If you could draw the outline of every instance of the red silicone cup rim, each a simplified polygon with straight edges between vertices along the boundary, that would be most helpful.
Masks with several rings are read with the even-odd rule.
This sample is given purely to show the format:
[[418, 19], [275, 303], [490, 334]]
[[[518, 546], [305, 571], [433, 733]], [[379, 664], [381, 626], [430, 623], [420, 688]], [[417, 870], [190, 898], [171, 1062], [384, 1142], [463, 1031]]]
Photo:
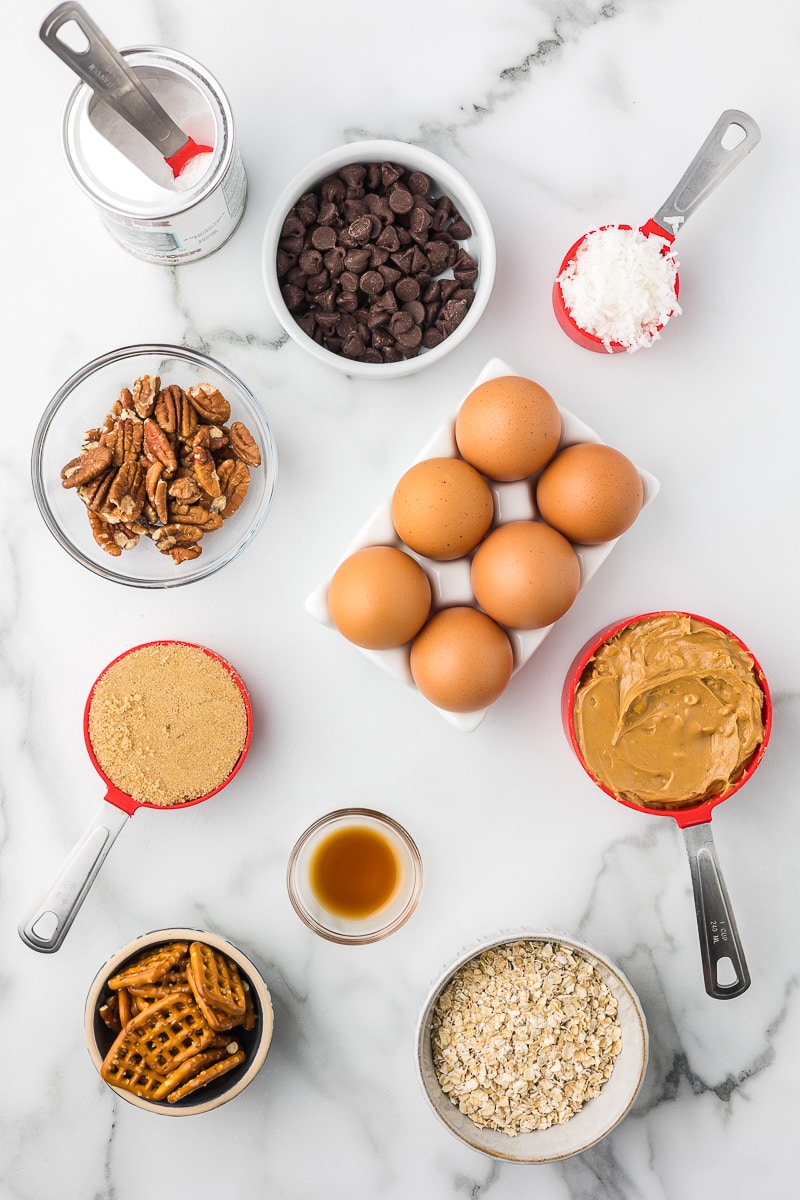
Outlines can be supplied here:
[[[589, 230], [576, 240], [564, 257], [553, 284], [552, 299], [555, 316], [560, 327], [576, 344], [586, 349], [603, 354], [626, 352], [628, 348], [617, 342], [610, 342], [610, 350], [601, 339], [580, 327], [571, 315], [565, 303], [559, 279], [569, 263], [575, 256], [580, 245], [591, 233], [614, 227], [619, 229], [630, 230], [632, 226], [624, 224], [614, 226], [604, 225], [595, 230]], [[647, 236], [654, 235], [661, 236], [670, 243], [674, 240], [668, 233], [654, 224], [641, 227]], [[677, 300], [680, 290], [680, 279], [676, 272], [675, 295]], [[664, 328], [663, 324], [658, 327], [659, 331]]]
[[[209, 648], [195, 643], [174, 639], [158, 639], [129, 648], [118, 655], [104, 667], [91, 687], [84, 709], [83, 727], [85, 744], [93, 765], [107, 786], [106, 800], [131, 815], [138, 809], [144, 807], [160, 811], [181, 810], [205, 801], [218, 793], [230, 782], [240, 769], [248, 752], [252, 735], [252, 709], [249, 695], [242, 679], [228, 661]], [[201, 651], [220, 664], [229, 674], [239, 690], [245, 707], [247, 722], [246, 737], [239, 756], [231, 771], [219, 785], [205, 795], [179, 803], [166, 806], [138, 800], [119, 789], [107, 775], [97, 759], [89, 735], [89, 715], [96, 686], [109, 670], [118, 662], [134, 652], [151, 646], [180, 645]]]
[[[652, 815], [673, 817], [681, 828], [705, 823], [711, 820], [712, 810], [742, 787], [758, 767], [768, 744], [772, 727], [772, 700], [767, 680], [758, 661], [749, 648], [737, 635], [715, 620], [693, 613], [672, 609], [646, 613], [616, 621], [594, 634], [577, 653], [567, 673], [562, 691], [561, 712], [564, 731], [576, 758], [586, 773], [598, 787], [614, 800], [634, 810]], [[591, 660], [603, 644], [629, 626], [649, 619], [673, 614], [690, 618], [718, 629], [738, 645], [752, 660], [756, 677], [763, 693], [764, 736], [743, 773], [726, 792], [695, 804], [676, 809], [661, 809], [635, 804], [618, 796], [595, 777], [584, 760], [577, 739], [574, 723], [574, 703], [576, 692], [585, 671]]]

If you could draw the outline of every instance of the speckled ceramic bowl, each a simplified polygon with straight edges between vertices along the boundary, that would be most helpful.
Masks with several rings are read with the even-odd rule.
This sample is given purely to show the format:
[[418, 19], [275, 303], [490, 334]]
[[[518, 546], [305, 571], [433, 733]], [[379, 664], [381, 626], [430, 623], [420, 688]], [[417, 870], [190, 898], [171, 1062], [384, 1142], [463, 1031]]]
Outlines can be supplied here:
[[[520, 1163], [544, 1163], [558, 1161], [587, 1150], [611, 1133], [630, 1111], [644, 1080], [648, 1058], [648, 1032], [641, 1005], [630, 983], [619, 969], [599, 951], [563, 934], [522, 928], [480, 941], [451, 962], [435, 981], [423, 1005], [417, 1027], [417, 1048], [418, 1070], [425, 1096], [434, 1113], [448, 1131], [467, 1145], [491, 1158]], [[558, 944], [587, 960], [600, 974], [617, 1002], [622, 1048], [615, 1060], [612, 1072], [598, 1096], [587, 1101], [581, 1109], [562, 1124], [552, 1124], [549, 1128], [511, 1135], [503, 1131], [479, 1127], [453, 1103], [440, 1084], [434, 1064], [431, 1036], [433, 1015], [438, 999], [454, 975], [466, 964], [484, 951], [520, 940]]]
[[107, 981], [131, 961], [163, 944], [178, 941], [200, 941], [225, 954], [237, 964], [243, 980], [250, 987], [255, 1009], [255, 1025], [251, 1031], [233, 1030], [231, 1035], [245, 1052], [245, 1059], [239, 1066], [174, 1103], [149, 1100], [117, 1087], [111, 1087], [112, 1091], [132, 1105], [152, 1113], [171, 1116], [189, 1116], [213, 1110], [238, 1096], [253, 1080], [264, 1064], [271, 1043], [273, 1028], [273, 1013], [270, 994], [263, 976], [252, 960], [225, 938], [215, 933], [183, 927], [175, 927], [158, 930], [139, 936], [115, 953], [99, 970], [89, 990], [86, 1003], [84, 1024], [87, 1048], [98, 1073], [116, 1035], [107, 1026], [99, 1015], [99, 1009], [107, 993]]

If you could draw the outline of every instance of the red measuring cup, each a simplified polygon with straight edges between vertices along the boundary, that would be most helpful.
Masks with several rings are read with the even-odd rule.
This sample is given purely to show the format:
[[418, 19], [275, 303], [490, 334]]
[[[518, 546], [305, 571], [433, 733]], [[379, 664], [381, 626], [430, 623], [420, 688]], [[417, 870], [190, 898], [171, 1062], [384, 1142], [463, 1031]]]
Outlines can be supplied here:
[[[670, 611], [644, 614], [618, 621], [595, 634], [576, 655], [565, 679], [561, 705], [564, 730], [576, 757], [592, 780], [609, 796], [635, 811], [675, 820], [683, 835], [689, 860], [706, 993], [715, 998], [732, 998], [746, 991], [751, 981], [724, 880], [717, 859], [710, 824], [714, 808], [734, 794], [749, 780], [761, 761], [769, 740], [772, 724], [772, 703], [766, 677], [751, 651], [737, 636], [715, 621], [689, 613]], [[741, 773], [725, 792], [694, 804], [666, 809], [639, 805], [618, 796], [595, 776], [585, 760], [575, 730], [574, 707], [577, 692], [585, 672], [601, 647], [628, 626], [666, 615], [684, 616], [719, 630], [740, 647], [752, 660], [755, 674], [763, 694], [762, 718], [764, 727], [763, 739]]]
[[[668, 255], [679, 229], [705, 198], [746, 156], [760, 140], [760, 131], [755, 121], [745, 112], [731, 109], [722, 113], [673, 191], [651, 219], [639, 228], [646, 237], [655, 236], [666, 241], [661, 253]], [[602, 353], [619, 353], [627, 350], [629, 346], [613, 341], [607, 344], [599, 337], [578, 325], [566, 304], [559, 279], [576, 256], [583, 242], [597, 230], [591, 230], [574, 243], [563, 259], [553, 286], [552, 299], [556, 319], [564, 332], [577, 344], [587, 349]], [[680, 285], [676, 272], [675, 285], [676, 304]], [[621, 224], [615, 227], [630, 231], [633, 226]], [[734, 145], [729, 144], [732, 138], [739, 138]], [[600, 229], [611, 228], [607, 224]]]
[[[252, 709], [247, 691], [240, 677], [230, 664], [208, 648], [187, 642], [166, 640], [145, 643], [125, 651], [105, 667], [93, 685], [85, 706], [83, 724], [85, 741], [92, 763], [106, 785], [105, 801], [99, 808], [90, 824], [65, 861], [42, 901], [36, 905], [19, 926], [20, 938], [32, 949], [46, 953], [58, 950], [114, 842], [131, 817], [142, 807], [162, 812], [186, 809], [207, 800], [227, 785], [239, 771], [250, 745], [252, 729]], [[244, 704], [247, 721], [245, 741], [234, 767], [218, 786], [203, 796], [167, 806], [136, 799], [121, 790], [105, 772], [98, 761], [89, 736], [89, 717], [97, 684], [114, 665], [135, 651], [159, 645], [179, 645], [202, 651], [224, 668], [238, 688]]]

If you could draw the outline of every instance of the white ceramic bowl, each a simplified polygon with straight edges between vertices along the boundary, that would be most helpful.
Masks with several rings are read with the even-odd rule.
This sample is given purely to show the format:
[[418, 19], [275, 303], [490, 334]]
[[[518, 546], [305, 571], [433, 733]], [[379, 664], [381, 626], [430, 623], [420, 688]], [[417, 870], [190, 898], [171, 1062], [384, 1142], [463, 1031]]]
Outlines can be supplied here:
[[[434, 364], [461, 344], [474, 328], [487, 305], [493, 286], [496, 267], [495, 239], [487, 213], [477, 194], [464, 177], [443, 159], [423, 148], [404, 142], [376, 139], [347, 144], [333, 149], [312, 160], [285, 187], [273, 206], [265, 230], [262, 249], [262, 271], [268, 297], [278, 320], [292, 339], [322, 364], [357, 378], [392, 379], [407, 375]], [[474, 285], [475, 297], [467, 314], [458, 327], [437, 346], [395, 363], [368, 363], [355, 361], [325, 348], [306, 334], [288, 308], [281, 293], [276, 266], [277, 250], [285, 218], [298, 199], [321, 183], [324, 179], [351, 163], [390, 162], [431, 177], [433, 195], [448, 195], [471, 228], [473, 234], [461, 244], [478, 263], [478, 275]]]
[[270, 994], [263, 976], [252, 960], [225, 938], [215, 933], [183, 927], [176, 927], [153, 931], [135, 938], [111, 957], [99, 970], [89, 990], [86, 1002], [84, 1023], [87, 1048], [98, 1073], [115, 1036], [97, 1013], [107, 992], [106, 981], [121, 970], [126, 963], [161, 944], [177, 941], [200, 941], [222, 952], [235, 962], [252, 992], [256, 1013], [255, 1027], [251, 1032], [235, 1031], [235, 1039], [246, 1052], [246, 1060], [234, 1069], [175, 1103], [150, 1101], [120, 1088], [110, 1087], [118, 1096], [140, 1109], [161, 1115], [176, 1116], [194, 1115], [215, 1109], [239, 1095], [251, 1082], [264, 1064], [271, 1042], [273, 1030], [273, 1013]]
[[[171, 588], [203, 579], [237, 558], [262, 527], [274, 495], [277, 469], [276, 450], [271, 430], [259, 402], [246, 384], [225, 366], [202, 352], [166, 344], [143, 344], [114, 349], [80, 368], [63, 384], [44, 411], [34, 439], [31, 466], [33, 490], [44, 521], [57, 541], [76, 561], [94, 573], [113, 582], [145, 588]], [[85, 431], [100, 426], [124, 387], [131, 388], [137, 378], [146, 374], [161, 376], [162, 387], [174, 382], [184, 388], [207, 381], [219, 389], [231, 405], [231, 421], [242, 420], [261, 447], [262, 466], [251, 469], [248, 493], [242, 505], [220, 528], [207, 534], [202, 541], [202, 553], [197, 559], [176, 565], [168, 554], [161, 554], [149, 538], [142, 537], [138, 545], [114, 558], [94, 541], [85, 506], [73, 489], [62, 488], [60, 469], [79, 454]]]
[[[422, 1008], [417, 1027], [417, 1056], [419, 1077], [428, 1103], [437, 1117], [450, 1133], [474, 1149], [492, 1158], [521, 1163], [542, 1163], [558, 1161], [587, 1150], [609, 1134], [629, 1112], [644, 1081], [649, 1051], [648, 1033], [644, 1013], [632, 986], [620, 970], [597, 950], [560, 933], [519, 929], [482, 941], [463, 953], [442, 972], [431, 988]], [[502, 1131], [480, 1128], [452, 1102], [442, 1089], [434, 1069], [431, 1039], [431, 1021], [438, 997], [458, 970], [484, 950], [520, 940], [559, 943], [590, 962], [602, 976], [618, 1005], [618, 1018], [622, 1031], [622, 1048], [599, 1095], [591, 1099], [566, 1122], [545, 1129], [511, 1136]]]

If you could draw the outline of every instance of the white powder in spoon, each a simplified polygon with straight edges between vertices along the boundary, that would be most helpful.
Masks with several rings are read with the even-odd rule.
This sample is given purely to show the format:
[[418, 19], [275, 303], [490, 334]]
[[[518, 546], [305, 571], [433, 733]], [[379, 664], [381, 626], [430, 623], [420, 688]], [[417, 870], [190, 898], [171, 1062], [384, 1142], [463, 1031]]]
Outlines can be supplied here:
[[558, 279], [566, 309], [580, 329], [600, 339], [610, 353], [613, 342], [630, 351], [650, 345], [659, 337], [659, 330], [671, 316], [681, 312], [676, 293], [678, 262], [672, 255], [669, 241], [655, 235], [646, 236], [640, 230], [609, 226], [588, 233]]

